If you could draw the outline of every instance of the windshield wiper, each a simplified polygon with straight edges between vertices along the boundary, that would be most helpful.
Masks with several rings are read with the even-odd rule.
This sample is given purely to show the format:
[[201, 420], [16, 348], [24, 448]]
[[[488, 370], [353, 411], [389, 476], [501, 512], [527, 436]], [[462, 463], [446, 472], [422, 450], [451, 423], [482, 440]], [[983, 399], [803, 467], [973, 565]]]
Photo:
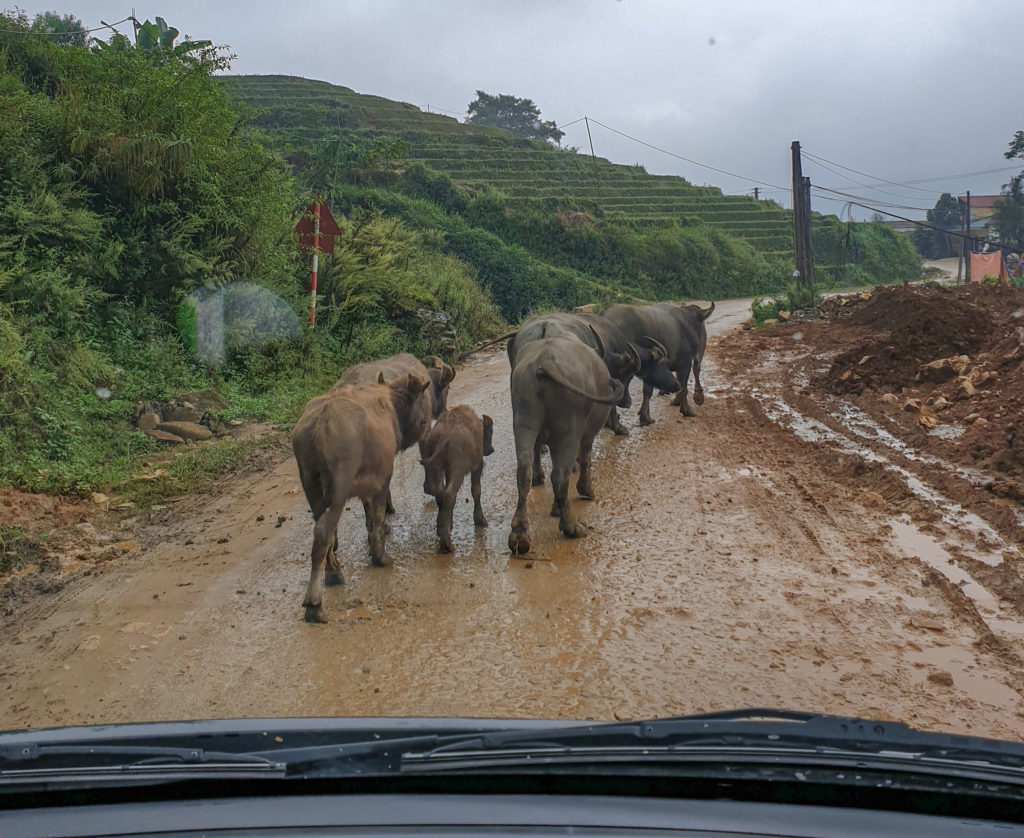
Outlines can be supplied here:
[[256, 754], [206, 750], [199, 748], [134, 745], [39, 744], [32, 742], [10, 746], [0, 746], [0, 784], [71, 778], [135, 777], [172, 776], [178, 774], [229, 777], [251, 776], [284, 777], [286, 769], [285, 762]]
[[1004, 783], [1024, 789], [1024, 744], [920, 731], [903, 724], [758, 708], [744, 710], [632, 722], [496, 730], [444, 736], [429, 735], [259, 752], [287, 763], [289, 776], [313, 777], [378, 774], [417, 774], [507, 770], [566, 771], [585, 766], [592, 770], [660, 767], [708, 772], [725, 771], [732, 777], [745, 768], [762, 774], [775, 768], [791, 773], [812, 769], [843, 773], [850, 771]]

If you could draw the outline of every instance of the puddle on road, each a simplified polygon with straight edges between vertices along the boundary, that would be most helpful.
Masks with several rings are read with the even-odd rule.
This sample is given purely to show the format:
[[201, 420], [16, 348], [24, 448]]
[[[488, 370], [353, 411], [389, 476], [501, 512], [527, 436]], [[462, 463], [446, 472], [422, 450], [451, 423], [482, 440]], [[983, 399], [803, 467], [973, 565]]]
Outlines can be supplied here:
[[[912, 472], [819, 421], [805, 416], [776, 395], [768, 394], [758, 388], [751, 388], [750, 394], [760, 402], [768, 418], [791, 431], [801, 440], [817, 443], [826, 441], [842, 452], [859, 456], [867, 461], [876, 463], [900, 476], [911, 492], [938, 509], [942, 514], [942, 521], [954, 529], [966, 530], [990, 543], [998, 544], [997, 549], [977, 552], [977, 558], [994, 567], [1002, 561], [1002, 553], [1008, 549], [1019, 552], [1019, 547], [1007, 543], [999, 533], [979, 516], [946, 497], [926, 484]], [[908, 450], [898, 452], [910, 458], [913, 451], [894, 438], [893, 446], [899, 444]], [[877, 428], [883, 434], [889, 434], [883, 429]]]
[[958, 587], [975, 605], [981, 617], [992, 631], [1006, 633], [1017, 639], [1024, 638], [1024, 621], [1002, 617], [999, 600], [962, 568], [955, 564], [949, 552], [933, 537], [924, 533], [906, 516], [890, 522], [896, 547], [906, 556], [915, 557], [943, 575], [950, 583]]

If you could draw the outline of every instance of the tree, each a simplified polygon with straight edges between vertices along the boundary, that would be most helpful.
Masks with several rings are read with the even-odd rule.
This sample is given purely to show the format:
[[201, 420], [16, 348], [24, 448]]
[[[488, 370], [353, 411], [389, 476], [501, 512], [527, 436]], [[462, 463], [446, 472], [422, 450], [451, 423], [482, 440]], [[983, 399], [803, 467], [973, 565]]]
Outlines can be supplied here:
[[919, 253], [926, 258], [937, 259], [954, 255], [957, 251], [952, 237], [946, 231], [957, 231], [961, 222], [961, 212], [958, 200], [949, 193], [943, 193], [933, 209], [927, 211], [926, 218], [929, 225], [940, 229], [933, 229], [926, 227], [918, 227], [912, 235], [913, 242]]
[[49, 11], [35, 15], [32, 25], [32, 31], [54, 33], [53, 42], [60, 46], [68, 46], [85, 47], [87, 42], [86, 28], [81, 20], [70, 14], [62, 15], [55, 11]]
[[1012, 178], [1010, 183], [1004, 185], [1002, 191], [1003, 197], [995, 203], [995, 210], [992, 223], [995, 229], [999, 241], [1019, 249], [1024, 248], [1024, 183], [1024, 174]]
[[517, 137], [558, 142], [565, 135], [553, 121], [541, 121], [539, 109], [532, 100], [519, 98], [506, 94], [493, 95], [477, 89], [477, 98], [469, 104], [467, 123], [503, 128]]

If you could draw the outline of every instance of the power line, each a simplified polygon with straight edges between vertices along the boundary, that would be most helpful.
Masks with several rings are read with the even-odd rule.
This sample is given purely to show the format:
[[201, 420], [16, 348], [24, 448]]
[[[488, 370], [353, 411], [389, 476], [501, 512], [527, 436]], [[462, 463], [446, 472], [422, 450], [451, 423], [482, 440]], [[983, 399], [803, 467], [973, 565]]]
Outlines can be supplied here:
[[779, 189], [786, 189], [776, 185], [714, 167], [686, 157], [656, 146], [612, 128], [593, 118], [588, 118], [593, 122], [608, 130], [634, 142], [670, 156], [715, 172], [761, 185]]
[[896, 193], [892, 193], [877, 186], [866, 184], [856, 180], [845, 174], [808, 156], [807, 160], [822, 168], [856, 184], [854, 187], [845, 187], [848, 189], [854, 189], [858, 187], [877, 191], [879, 193], [906, 200], [918, 200], [915, 196], [900, 195]]
[[868, 177], [874, 180], [880, 180], [884, 183], [888, 183], [893, 186], [906, 186], [917, 192], [924, 192], [936, 194], [936, 190], [923, 190], [917, 186], [912, 186], [907, 183], [900, 183], [894, 180], [888, 180], [885, 178], [845, 166], [841, 163], [811, 154], [810, 152], [804, 151], [804, 155], [808, 157], [812, 160], [820, 160], [850, 172]]
[[0, 29], [0, 33], [7, 34], [13, 34], [29, 36], [62, 37], [72, 36], [82, 34], [87, 34], [105, 29], [113, 29], [114, 26], [130, 21], [137, 22], [135, 16], [129, 16], [121, 20], [117, 21], [113, 24], [104, 24], [98, 27], [87, 29], [75, 29], [64, 32], [47, 32], [27, 30], [18, 30]]
[[838, 190], [812, 184], [812, 188], [843, 196], [845, 198], [853, 200], [867, 201], [874, 206], [885, 207], [908, 210], [919, 211], [924, 211], [928, 209], [927, 207], [914, 206], [898, 204], [891, 202], [867, 198]]

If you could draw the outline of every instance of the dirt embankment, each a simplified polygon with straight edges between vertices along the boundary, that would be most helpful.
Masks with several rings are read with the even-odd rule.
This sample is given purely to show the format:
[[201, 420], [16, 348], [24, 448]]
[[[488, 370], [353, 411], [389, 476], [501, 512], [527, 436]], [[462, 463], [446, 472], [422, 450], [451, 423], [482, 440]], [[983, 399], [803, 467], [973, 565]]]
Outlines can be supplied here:
[[340, 556], [347, 585], [326, 592], [327, 626], [302, 622], [312, 529], [293, 463], [285, 455], [139, 521], [130, 534], [138, 546], [112, 559], [67, 571], [56, 593], [12, 599], [0, 626], [0, 727], [228, 716], [337, 715], [424, 715], [631, 718], [751, 706], [773, 706], [899, 719], [922, 727], [1024, 739], [1024, 606], [1017, 502], [992, 490], [945, 447], [952, 443], [880, 397], [883, 388], [838, 395], [829, 384], [837, 357], [895, 330], [844, 320], [759, 332], [724, 332], [745, 317], [742, 304], [716, 308], [704, 372], [706, 403], [688, 420], [661, 398], [654, 400], [655, 426], [640, 428], [634, 415], [624, 416], [630, 437], [600, 436], [594, 467], [596, 502], [570, 497], [593, 532], [583, 540], [563, 540], [549, 516], [550, 487], [535, 488], [529, 501], [535, 542], [528, 557], [514, 558], [505, 546], [516, 493], [506, 359], [499, 349], [459, 370], [450, 399], [495, 417], [494, 448], [484, 470], [483, 505], [491, 527], [474, 529], [467, 485], [455, 515], [453, 555], [437, 554], [433, 503], [422, 494], [422, 472], [412, 451], [399, 458], [392, 489], [398, 511], [389, 540], [392, 568], [369, 567], [359, 504], [342, 517]]

